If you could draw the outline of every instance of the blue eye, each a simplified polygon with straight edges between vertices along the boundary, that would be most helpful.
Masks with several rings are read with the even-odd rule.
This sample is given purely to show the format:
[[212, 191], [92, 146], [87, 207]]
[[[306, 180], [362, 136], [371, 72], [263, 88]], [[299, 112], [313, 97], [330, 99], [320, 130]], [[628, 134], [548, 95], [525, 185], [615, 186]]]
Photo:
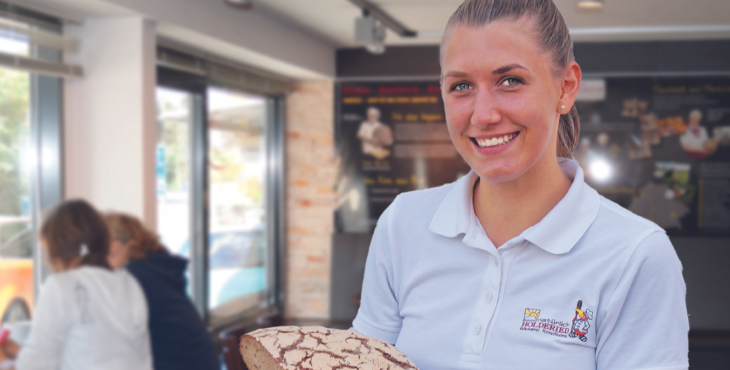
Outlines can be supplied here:
[[500, 86], [508, 87], [512, 87], [517, 86], [517, 85], [522, 83], [523, 82], [519, 79], [514, 77], [507, 77], [509, 78], [505, 78], [500, 84]]
[[468, 89], [469, 88], [469, 84], [462, 82], [461, 82], [452, 86], [451, 91], [463, 91]]

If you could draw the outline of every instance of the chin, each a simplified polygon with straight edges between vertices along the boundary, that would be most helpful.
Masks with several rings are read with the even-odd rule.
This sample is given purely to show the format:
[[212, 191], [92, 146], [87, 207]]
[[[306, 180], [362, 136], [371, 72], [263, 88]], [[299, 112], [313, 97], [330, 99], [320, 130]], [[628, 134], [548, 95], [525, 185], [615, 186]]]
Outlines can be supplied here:
[[527, 170], [526, 166], [522, 166], [511, 163], [503, 163], [499, 164], [477, 164], [472, 167], [482, 180], [494, 183], [508, 182], [516, 179], [523, 175]]

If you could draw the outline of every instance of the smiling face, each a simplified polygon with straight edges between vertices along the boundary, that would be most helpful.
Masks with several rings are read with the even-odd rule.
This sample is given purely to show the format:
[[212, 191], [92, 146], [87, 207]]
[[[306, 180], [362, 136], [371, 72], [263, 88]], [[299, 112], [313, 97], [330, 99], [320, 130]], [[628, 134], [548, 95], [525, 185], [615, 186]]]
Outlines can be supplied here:
[[504, 182], [518, 178], [541, 162], [556, 161], [557, 132], [560, 115], [568, 112], [572, 106], [572, 100], [566, 100], [562, 90], [564, 77], [556, 75], [551, 55], [540, 48], [537, 42], [533, 21], [527, 18], [516, 20], [500, 20], [483, 27], [475, 28], [463, 25], [452, 28], [444, 42], [442, 57], [442, 89], [449, 132], [454, 145], [465, 160], [486, 182]]

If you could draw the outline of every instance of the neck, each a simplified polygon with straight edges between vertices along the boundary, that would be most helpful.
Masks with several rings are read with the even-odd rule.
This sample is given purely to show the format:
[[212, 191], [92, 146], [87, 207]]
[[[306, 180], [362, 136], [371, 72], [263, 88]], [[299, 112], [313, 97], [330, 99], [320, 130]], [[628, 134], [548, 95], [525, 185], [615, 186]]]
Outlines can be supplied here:
[[556, 157], [548, 156], [545, 160], [540, 161], [524, 174], [514, 180], [498, 183], [480, 180], [474, 191], [474, 207], [476, 215], [485, 231], [497, 248], [509, 240], [515, 237], [544, 218], [566, 194], [572, 182], [565, 176], [560, 167]]
[[69, 271], [73, 270], [77, 268], [81, 265], [82, 257], [77, 257], [72, 260], [64, 263], [64, 262], [60, 260], [56, 260], [52, 262], [50, 266], [52, 271], [57, 273]]

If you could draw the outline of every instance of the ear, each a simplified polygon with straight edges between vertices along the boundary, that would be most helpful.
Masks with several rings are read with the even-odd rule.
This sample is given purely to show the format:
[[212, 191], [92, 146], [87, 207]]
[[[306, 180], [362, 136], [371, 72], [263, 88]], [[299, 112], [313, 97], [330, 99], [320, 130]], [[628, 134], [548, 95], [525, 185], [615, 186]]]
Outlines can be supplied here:
[[580, 87], [580, 83], [582, 76], [581, 70], [578, 64], [574, 61], [571, 61], [565, 71], [561, 86], [561, 95], [558, 106], [558, 110], [560, 114], [567, 114], [571, 109], [577, 97]]

